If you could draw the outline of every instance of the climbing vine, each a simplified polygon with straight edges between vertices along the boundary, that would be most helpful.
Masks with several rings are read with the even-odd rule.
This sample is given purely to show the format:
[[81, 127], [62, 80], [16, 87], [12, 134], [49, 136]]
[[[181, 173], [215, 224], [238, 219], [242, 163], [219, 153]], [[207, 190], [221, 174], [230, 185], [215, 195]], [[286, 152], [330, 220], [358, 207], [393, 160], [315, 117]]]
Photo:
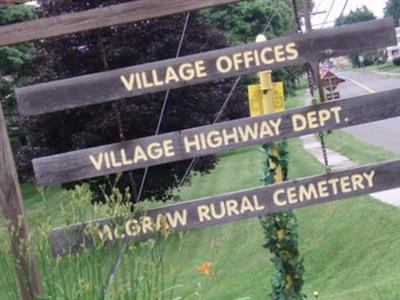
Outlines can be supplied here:
[[[302, 300], [307, 299], [306, 295], [302, 293], [304, 269], [303, 261], [298, 248], [298, 222], [296, 217], [292, 210], [277, 213], [260, 218], [260, 222], [263, 228], [266, 239], [264, 246], [274, 255], [272, 259], [275, 269], [271, 279], [272, 289], [271, 300]], [[278, 168], [281, 168], [284, 181], [287, 180], [289, 155], [287, 142], [286, 140], [273, 144], [268, 144], [262, 145], [267, 157], [264, 163], [262, 182], [267, 185], [275, 183], [275, 176]]]

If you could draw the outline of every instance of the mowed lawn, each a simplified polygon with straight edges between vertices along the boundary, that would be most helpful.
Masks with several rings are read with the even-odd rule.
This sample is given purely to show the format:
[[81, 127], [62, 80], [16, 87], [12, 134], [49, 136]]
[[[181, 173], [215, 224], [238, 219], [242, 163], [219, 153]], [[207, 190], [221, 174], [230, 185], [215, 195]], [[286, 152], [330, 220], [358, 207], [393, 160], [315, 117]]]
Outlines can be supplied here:
[[[400, 299], [400, 209], [379, 202], [367, 196], [332, 203], [300, 209], [296, 211], [299, 221], [300, 246], [305, 262], [306, 273], [305, 280], [305, 291], [311, 300], [313, 291], [319, 291], [320, 299], [339, 300]], [[267, 299], [270, 292], [270, 279], [273, 269], [268, 251], [262, 247], [264, 240], [262, 230], [257, 219], [253, 219], [190, 232], [183, 241], [179, 252], [176, 244], [168, 248], [166, 258], [167, 265], [180, 266], [176, 283], [176, 296], [187, 294], [196, 289], [201, 290], [202, 299], [218, 300], [249, 299]], [[191, 186], [185, 187], [179, 192], [182, 199], [187, 200], [259, 186], [264, 155], [256, 146], [221, 155], [219, 165], [208, 176], [194, 176]], [[299, 178], [323, 173], [323, 168], [302, 146], [300, 140], [293, 139], [289, 141], [290, 155], [290, 179]], [[60, 188], [51, 189], [47, 208], [43, 203], [32, 185], [23, 185], [27, 212], [34, 227], [41, 221], [37, 219], [38, 214], [48, 208], [57, 219], [60, 196]], [[356, 140], [336, 133], [329, 139], [329, 143], [339, 145], [344, 154], [362, 149], [366, 152], [361, 163], [366, 163], [387, 159], [387, 155], [380, 155], [378, 148], [370, 148]], [[213, 277], [206, 277], [199, 273], [197, 267], [208, 260], [215, 265]], [[118, 274], [116, 282], [121, 280], [122, 274]], [[200, 299], [193, 295], [186, 299]], [[353, 143], [360, 145], [354, 149]]]

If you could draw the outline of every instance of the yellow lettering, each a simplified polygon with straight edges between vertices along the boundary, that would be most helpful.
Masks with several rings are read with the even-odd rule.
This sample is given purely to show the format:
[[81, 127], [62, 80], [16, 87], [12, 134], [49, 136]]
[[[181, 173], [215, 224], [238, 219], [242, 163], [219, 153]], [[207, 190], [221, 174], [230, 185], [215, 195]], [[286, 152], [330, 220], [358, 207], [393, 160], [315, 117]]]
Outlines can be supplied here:
[[284, 47], [283, 45], [279, 45], [274, 48], [275, 58], [276, 62], [282, 62], [286, 60], [285, 54]]
[[321, 197], [329, 197], [330, 195], [328, 191], [327, 182], [328, 181], [321, 181], [319, 182], [318, 183], [319, 196]]
[[195, 66], [197, 74], [197, 77], [200, 78], [207, 77], [208, 75], [206, 71], [206, 68], [204, 64], [205, 64], [204, 60], [200, 60], [195, 62]]
[[134, 74], [130, 74], [129, 79], [127, 79], [123, 74], [120, 78], [124, 86], [128, 91], [132, 91], [133, 90], [134, 82]]
[[165, 83], [168, 84], [172, 81], [179, 82], [180, 80], [173, 67], [169, 66], [166, 70], [166, 76]]
[[373, 169], [369, 174], [365, 172], [364, 171], [363, 176], [367, 179], [369, 187], [370, 188], [372, 188], [374, 185], [373, 179], [375, 175], [375, 171]]
[[97, 170], [101, 170], [103, 163], [103, 161], [104, 153], [100, 153], [97, 157], [97, 159], [95, 156], [91, 155], [89, 156], [90, 160], [96, 169]]
[[294, 60], [298, 58], [299, 54], [298, 52], [296, 43], [293, 42], [286, 45], [286, 51], [289, 55], [287, 57], [288, 60]]
[[240, 213], [238, 209], [238, 204], [237, 200], [227, 200], [226, 203], [226, 207], [227, 215], [230, 216], [235, 215], [239, 215]]
[[210, 215], [210, 209], [208, 205], [202, 205], [197, 207], [198, 217], [200, 222], [208, 221], [212, 219]]
[[350, 187], [350, 178], [349, 176], [345, 176], [340, 178], [340, 183], [341, 189], [343, 193], [348, 193], [352, 191]]
[[231, 59], [227, 56], [222, 56], [218, 58], [216, 62], [216, 65], [218, 72], [225, 74], [231, 71], [233, 67], [233, 63]]
[[273, 195], [273, 202], [278, 206], [283, 206], [287, 205], [287, 201], [281, 201], [283, 200], [279, 199], [279, 195], [285, 194], [285, 190], [283, 189], [279, 189], [275, 191]]
[[181, 212], [179, 211], [175, 211], [173, 215], [172, 215], [169, 213], [166, 214], [166, 219], [167, 217], [168, 222], [172, 228], [176, 228], [179, 225], [183, 226], [187, 224], [187, 210], [185, 209]]
[[147, 161], [148, 159], [145, 152], [142, 148], [141, 146], [137, 146], [135, 147], [134, 156], [134, 163], [136, 163], [140, 160], [142, 160]]
[[292, 120], [293, 130], [296, 132], [302, 131], [306, 129], [307, 125], [307, 123], [306, 119], [303, 115], [299, 114], [296, 114], [292, 116]]

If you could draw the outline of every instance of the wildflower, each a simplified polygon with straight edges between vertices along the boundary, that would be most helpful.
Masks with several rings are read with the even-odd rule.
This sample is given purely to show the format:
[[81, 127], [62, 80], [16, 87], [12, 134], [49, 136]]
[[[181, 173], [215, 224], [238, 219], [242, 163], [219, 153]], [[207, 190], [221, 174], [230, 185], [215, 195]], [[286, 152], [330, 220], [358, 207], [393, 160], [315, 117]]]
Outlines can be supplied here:
[[214, 264], [212, 262], [206, 261], [208, 262], [204, 262], [201, 266], [197, 267], [197, 270], [202, 274], [206, 276], [210, 276], [213, 274], [213, 270]]
[[167, 223], [164, 223], [162, 226], [161, 230], [162, 236], [166, 239], [167, 239], [170, 233], [169, 227]]

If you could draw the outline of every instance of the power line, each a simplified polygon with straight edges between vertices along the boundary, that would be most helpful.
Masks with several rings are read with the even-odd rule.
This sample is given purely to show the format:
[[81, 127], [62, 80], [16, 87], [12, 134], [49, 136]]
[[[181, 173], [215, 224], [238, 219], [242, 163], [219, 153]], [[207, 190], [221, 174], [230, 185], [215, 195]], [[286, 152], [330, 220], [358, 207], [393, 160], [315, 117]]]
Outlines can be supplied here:
[[327, 22], [330, 15], [334, 6], [335, 2], [335, 0], [332, 0], [330, 7], [325, 18], [321, 27], [322, 28], [324, 27]]
[[[243, 76], [238, 76], [235, 81], [229, 93], [217, 115], [213, 123], [214, 124], [219, 121], [220, 118], [224, 112], [236, 89], [242, 77]], [[198, 162], [200, 160], [197, 158], [193, 158], [195, 159], [192, 159], [186, 171], [179, 184], [179, 187], [183, 186], [191, 172]], [[262, 33], [265, 34], [271, 25], [273, 20], [277, 13], [277, 12], [275, 9], [267, 21], [263, 29]]]
[[[166, 108], [170, 93], [170, 92], [169, 88], [166, 92], [164, 99], [162, 108], [160, 114], [160, 118], [159, 118], [155, 134], [156, 136], [159, 134]], [[186, 17], [184, 25], [179, 43], [176, 54], [177, 59], [180, 55], [182, 48], [185, 35], [188, 25], [190, 17], [190, 12], [186, 13]], [[144, 173], [139, 190], [137, 198], [137, 201], [140, 201], [143, 191], [147, 176], [148, 175], [149, 167], [146, 167]]]
[[[212, 124], [213, 124], [217, 123], [220, 119], [225, 110], [233, 95], [242, 77], [243, 76], [238, 76], [235, 81], [228, 95], [215, 118]], [[185, 182], [193, 168], [195, 167], [198, 161], [198, 158], [193, 158], [186, 171], [179, 184], [179, 186], [182, 186]]]
[[[117, 255], [116, 260], [111, 269], [107, 278], [103, 291], [103, 299], [105, 299], [106, 294], [109, 287], [113, 281], [122, 261], [123, 255], [125, 252], [127, 244], [124, 244]], [[189, 11], [186, 15], [185, 22], [182, 31], [177, 50], [176, 54], [176, 58], [179, 57], [182, 49], [184, 38], [186, 33], [190, 18], [191, 14]], [[164, 99], [157, 126], [156, 130], [155, 135], [158, 135], [161, 127], [170, 93], [170, 90], [167, 90]], [[148, 172], [149, 167], [146, 167], [138, 194], [137, 201], [139, 201], [141, 197]]]
[[346, 1], [339, 16], [340, 19], [344, 14], [346, 8], [349, 2], [349, 0], [346, 0]]
[[318, 11], [319, 7], [320, 7], [324, 0], [320, 0], [316, 6], [315, 7], [314, 11]]
[[[345, 2], [341, 10], [341, 12], [339, 16], [336, 20], [342, 17], [343, 16], [346, 9], [350, 1], [349, 0], [345, 0]], [[333, 24], [337, 21], [327, 21], [327, 17], [324, 22], [320, 24], [314, 25], [317, 26], [321, 26], [322, 29], [326, 24], [330, 24], [333, 23]]]

